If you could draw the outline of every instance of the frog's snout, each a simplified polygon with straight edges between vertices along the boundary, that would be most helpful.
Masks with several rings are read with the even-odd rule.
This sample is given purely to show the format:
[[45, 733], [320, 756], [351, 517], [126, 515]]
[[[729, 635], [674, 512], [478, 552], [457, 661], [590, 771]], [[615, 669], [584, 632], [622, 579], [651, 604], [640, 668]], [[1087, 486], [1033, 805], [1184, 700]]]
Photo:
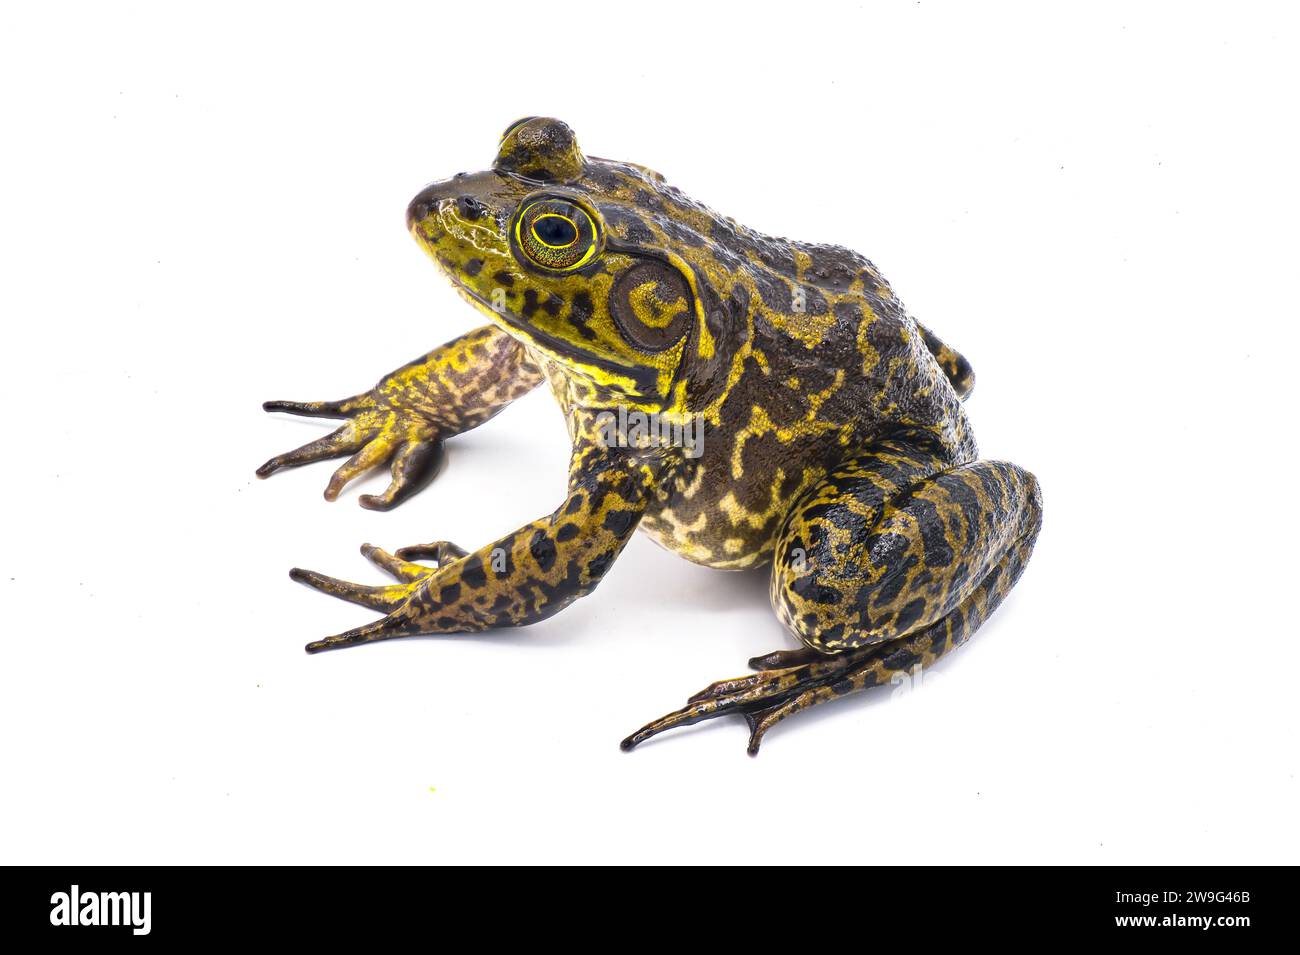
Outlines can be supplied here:
[[420, 222], [427, 215], [429, 207], [417, 198], [408, 205], [406, 212], [406, 225], [409, 232], [419, 220]]
[[458, 199], [465, 190], [464, 178], [466, 174], [462, 173], [454, 177], [429, 184], [412, 199], [407, 208], [407, 220], [408, 228], [423, 220], [443, 206]]
[[408, 205], [406, 213], [406, 223], [408, 231], [412, 230], [416, 225], [426, 219], [432, 211], [436, 210], [439, 205], [450, 197], [449, 182], [441, 182], [429, 185], [414, 197]]

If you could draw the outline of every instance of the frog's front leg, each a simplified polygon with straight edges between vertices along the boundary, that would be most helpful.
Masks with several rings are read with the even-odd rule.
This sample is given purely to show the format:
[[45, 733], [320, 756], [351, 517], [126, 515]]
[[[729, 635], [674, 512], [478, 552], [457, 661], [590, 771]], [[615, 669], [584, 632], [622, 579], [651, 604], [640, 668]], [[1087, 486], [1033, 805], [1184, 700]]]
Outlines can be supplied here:
[[925, 667], [969, 638], [1009, 592], [1027, 563], [1041, 524], [1041, 495], [1034, 476], [1010, 463], [981, 461], [945, 470], [942, 460], [902, 448], [883, 448], [848, 462], [802, 498], [786, 519], [774, 558], [771, 597], [780, 619], [805, 646], [799, 651], [782, 651], [749, 661], [758, 674], [716, 682], [689, 699], [685, 707], [645, 726], [622, 743], [626, 750], [664, 730], [730, 713], [744, 714], [751, 728], [749, 752], [755, 754], [764, 733], [783, 718], [821, 702], [884, 683], [918, 666]]
[[273, 457], [256, 470], [264, 478], [279, 470], [351, 454], [351, 458], [335, 471], [323, 495], [333, 501], [347, 483], [371, 469], [389, 463], [392, 481], [381, 495], [362, 495], [358, 502], [369, 509], [388, 510], [408, 498], [432, 481], [441, 461], [444, 440], [482, 424], [542, 381], [542, 373], [522, 345], [490, 324], [458, 337], [384, 377], [373, 389], [339, 402], [310, 402], [272, 401], [264, 403], [264, 410], [348, 420], [336, 431], [290, 452]]
[[[446, 543], [399, 550], [394, 555], [366, 545], [362, 552], [399, 582], [379, 587], [355, 584], [296, 568], [290, 576], [328, 594], [385, 612], [386, 616], [370, 624], [307, 644], [309, 653], [410, 635], [467, 632], [527, 625], [549, 617], [596, 587], [637, 527], [647, 505], [657, 472], [655, 466], [635, 457], [597, 448], [575, 455], [568, 496], [555, 511], [470, 554]], [[437, 569], [413, 563], [424, 556], [438, 560]]]

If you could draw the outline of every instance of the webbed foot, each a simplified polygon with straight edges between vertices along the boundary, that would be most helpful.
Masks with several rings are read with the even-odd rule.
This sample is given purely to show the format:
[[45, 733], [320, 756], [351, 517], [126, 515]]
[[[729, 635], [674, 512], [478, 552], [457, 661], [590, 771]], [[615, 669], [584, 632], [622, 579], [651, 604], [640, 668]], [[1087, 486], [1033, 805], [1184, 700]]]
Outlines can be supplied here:
[[664, 731], [732, 713], [744, 715], [750, 727], [748, 754], [757, 755], [764, 734], [775, 724], [799, 711], [836, 697], [888, 681], [888, 675], [894, 668], [886, 662], [897, 648], [886, 644], [878, 646], [829, 655], [813, 650], [780, 651], [754, 658], [750, 665], [761, 666], [766, 663], [786, 664], [763, 669], [752, 675], [715, 682], [689, 698], [686, 706], [649, 723], [622, 741], [621, 748], [626, 751]]
[[[419, 620], [429, 610], [428, 585], [441, 569], [467, 555], [465, 550], [446, 540], [397, 549], [394, 554], [370, 544], [362, 544], [361, 551], [366, 558], [398, 582], [387, 585], [365, 585], [339, 579], [310, 570], [295, 568], [290, 570], [290, 578], [326, 594], [384, 613], [385, 617], [372, 623], [307, 644], [305, 649], [310, 653], [421, 632]], [[432, 560], [437, 566], [431, 567], [414, 561]]]

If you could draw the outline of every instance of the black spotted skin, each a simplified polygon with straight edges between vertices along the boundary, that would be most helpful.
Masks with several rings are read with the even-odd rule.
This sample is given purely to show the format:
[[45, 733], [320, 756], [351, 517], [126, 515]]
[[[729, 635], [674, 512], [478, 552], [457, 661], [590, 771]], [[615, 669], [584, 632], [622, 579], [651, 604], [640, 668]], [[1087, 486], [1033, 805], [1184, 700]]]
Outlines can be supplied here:
[[[627, 748], [665, 729], [729, 711], [745, 714], [751, 725], [751, 753], [771, 725], [799, 709], [929, 663], [970, 636], [1019, 577], [1041, 525], [1041, 495], [1033, 475], [1011, 464], [981, 461], [962, 402], [975, 384], [970, 362], [909, 315], [872, 262], [845, 248], [779, 239], [754, 232], [690, 199], [644, 166], [584, 156], [568, 126], [533, 116], [508, 127], [491, 170], [432, 183], [410, 202], [407, 227], [463, 296], [492, 322], [468, 336], [478, 348], [450, 343], [375, 387], [386, 426], [341, 469], [345, 481], [373, 464], [393, 463], [392, 504], [427, 482], [427, 475], [406, 478], [400, 458], [477, 424], [544, 379], [566, 415], [573, 446], [569, 494], [553, 513], [469, 555], [442, 542], [388, 554], [367, 545], [366, 554], [399, 581], [370, 588], [295, 569], [296, 579], [386, 613], [375, 623], [310, 644], [312, 651], [416, 633], [445, 633], [524, 625], [549, 616], [596, 587], [636, 528], [685, 558], [717, 569], [744, 569], [772, 562], [771, 597], [778, 616], [804, 648], [756, 659], [759, 674], [713, 684], [681, 709], [624, 740]], [[604, 423], [614, 414], [649, 414], [695, 439], [611, 440]], [[335, 437], [272, 461], [294, 465], [341, 452]], [[281, 402], [275, 410], [318, 409]], [[428, 382], [424, 401], [409, 397]]]

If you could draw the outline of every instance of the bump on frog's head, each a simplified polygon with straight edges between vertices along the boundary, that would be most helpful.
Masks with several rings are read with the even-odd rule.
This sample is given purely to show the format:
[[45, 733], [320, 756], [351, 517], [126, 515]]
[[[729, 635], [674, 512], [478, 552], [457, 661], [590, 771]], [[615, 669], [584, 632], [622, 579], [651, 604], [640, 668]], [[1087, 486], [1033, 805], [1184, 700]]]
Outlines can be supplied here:
[[526, 117], [512, 123], [503, 134], [493, 167], [501, 172], [539, 182], [558, 183], [575, 180], [583, 173], [586, 162], [571, 128], [560, 120], [537, 117]]
[[657, 190], [663, 178], [638, 166], [584, 157], [570, 128], [559, 120], [530, 117], [508, 126], [490, 171], [459, 175], [427, 187], [412, 202], [407, 214], [410, 230], [465, 297], [501, 327], [591, 386], [589, 400], [595, 404], [626, 404], [652, 411], [684, 407], [691, 363], [704, 353], [714, 363], [713, 339], [705, 324], [697, 275], [674, 244], [689, 228], [673, 216], [655, 233], [641, 225], [628, 190]]

